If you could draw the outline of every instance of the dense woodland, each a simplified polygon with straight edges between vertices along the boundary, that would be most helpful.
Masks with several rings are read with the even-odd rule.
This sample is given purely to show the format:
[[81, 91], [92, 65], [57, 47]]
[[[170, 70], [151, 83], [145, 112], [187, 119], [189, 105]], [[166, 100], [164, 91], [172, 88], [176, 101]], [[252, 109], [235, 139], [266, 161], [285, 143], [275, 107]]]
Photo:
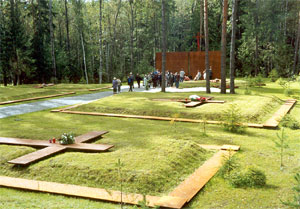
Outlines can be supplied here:
[[[124, 77], [130, 72], [143, 73], [153, 71], [155, 63], [155, 53], [162, 51], [162, 1], [157, 0], [0, 0], [0, 81], [5, 85], [13, 83], [15, 85], [28, 83], [49, 82], [99, 83], [110, 81], [113, 76]], [[229, 67], [230, 53], [232, 46], [236, 51], [232, 54], [235, 59], [236, 76], [259, 75], [267, 76], [274, 68], [280, 76], [289, 76], [299, 73], [300, 50], [299, 46], [300, 26], [300, 2], [296, 0], [229, 0], [226, 36], [227, 41], [226, 58], [227, 62], [226, 69], [229, 76]], [[228, 0], [167, 0], [165, 4], [167, 51], [197, 51], [197, 41], [195, 37], [198, 33], [204, 34], [204, 26], [205, 2], [207, 7], [209, 50], [221, 50], [222, 25], [224, 10], [223, 5]], [[236, 27], [236, 45], [231, 45], [232, 25], [232, 2], [236, 2], [237, 14]], [[201, 41], [201, 50], [205, 50], [204, 37]]]

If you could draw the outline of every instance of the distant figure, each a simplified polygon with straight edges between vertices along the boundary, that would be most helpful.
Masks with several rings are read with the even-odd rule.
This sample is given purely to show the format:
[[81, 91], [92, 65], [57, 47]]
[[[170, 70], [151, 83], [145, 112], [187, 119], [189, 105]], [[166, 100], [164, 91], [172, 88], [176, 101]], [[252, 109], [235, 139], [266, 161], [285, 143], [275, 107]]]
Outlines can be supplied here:
[[148, 75], [144, 75], [143, 85], [144, 85], [146, 90], [149, 90]]
[[180, 74], [180, 82], [183, 82], [185, 74], [185, 73], [183, 69], [181, 69]]
[[130, 88], [129, 87], [129, 92], [132, 92], [133, 90], [133, 79], [131, 75], [129, 75], [127, 81]]
[[200, 73], [199, 69], [194, 79], [194, 81], [196, 81], [200, 80], [201, 76], [201, 71]]
[[212, 67], [210, 65], [209, 73], [208, 73], [210, 81], [212, 78]]
[[180, 80], [181, 79], [179, 74], [176, 72], [174, 76], [174, 79], [176, 88], [179, 88], [179, 84]]
[[137, 73], [135, 78], [137, 82], [138, 86], [139, 89], [140, 87], [140, 83], [142, 79], [140, 75]]
[[206, 70], [203, 71], [203, 77], [205, 81], [206, 79]]
[[174, 75], [171, 71], [169, 78], [170, 82], [170, 86], [173, 87], [174, 83]]
[[114, 77], [112, 83], [113, 90], [113, 94], [116, 94], [117, 93], [118, 83], [116, 79], [116, 77]]
[[122, 83], [120, 79], [118, 77], [117, 81], [118, 87], [118, 93], [121, 93], [121, 89]]
[[130, 76], [132, 80], [132, 88], [134, 88], [134, 74], [133, 76], [132, 72], [130, 72]]

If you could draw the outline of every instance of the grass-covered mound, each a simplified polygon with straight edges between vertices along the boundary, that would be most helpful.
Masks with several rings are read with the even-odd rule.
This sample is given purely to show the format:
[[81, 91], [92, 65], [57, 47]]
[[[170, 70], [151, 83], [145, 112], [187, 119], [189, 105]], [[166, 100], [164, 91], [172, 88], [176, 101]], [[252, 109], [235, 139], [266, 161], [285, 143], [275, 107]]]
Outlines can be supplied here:
[[[126, 119], [49, 113], [49, 110], [1, 119], [0, 121], [0, 136], [39, 139], [48, 139], [52, 137], [58, 137], [64, 132], [72, 132], [78, 135], [95, 130], [107, 130], [111, 132], [96, 142], [116, 145], [112, 153], [92, 153], [66, 152], [32, 165], [25, 169], [11, 168], [11, 164], [5, 163], [10, 159], [34, 150], [33, 148], [14, 146], [0, 146], [1, 153], [0, 157], [1, 161], [1, 175], [24, 177], [32, 179], [51, 180], [62, 182], [78, 182], [82, 185], [100, 185], [96, 180], [85, 180], [89, 183], [82, 182], [78, 179], [87, 179], [92, 176], [96, 166], [104, 165], [108, 155], [114, 156], [106, 163], [115, 169], [119, 158], [124, 165], [123, 171], [128, 170], [126, 166], [149, 169], [153, 169], [165, 166], [164, 159], [168, 156], [152, 155], [152, 159], [148, 156], [152, 148], [159, 149], [156, 145], [171, 140], [167, 145], [174, 141], [182, 142], [187, 141], [194, 142], [198, 144], [214, 144], [218, 145], [229, 144], [241, 145], [241, 150], [235, 156], [242, 168], [253, 166], [258, 168], [266, 174], [267, 180], [267, 185], [261, 188], [233, 188], [228, 181], [217, 175], [208, 183], [205, 187], [185, 208], [238, 208], [245, 204], [249, 208], [286, 208], [281, 201], [292, 200], [293, 196], [292, 188], [295, 184], [294, 177], [295, 173], [300, 172], [299, 161], [300, 156], [299, 149], [299, 131], [286, 129], [285, 132], [288, 136], [288, 143], [289, 147], [284, 150], [284, 170], [280, 170], [280, 154], [273, 141], [279, 130], [249, 129], [243, 134], [234, 134], [223, 131], [222, 127], [215, 125], [206, 125], [207, 138], [202, 136], [202, 124], [180, 123], [169, 124], [171, 122], [131, 119]], [[27, 192], [20, 190], [0, 188], [0, 208], [103, 208], [119, 208], [119, 204], [111, 204], [101, 201], [93, 201], [80, 198], [74, 198], [57, 195]], [[300, 108], [297, 104], [290, 114], [298, 118], [300, 114]], [[142, 193], [144, 188], [149, 186], [135, 182]], [[142, 147], [150, 145], [149, 151], [142, 153]], [[91, 167], [91, 174], [81, 168]], [[109, 180], [110, 184], [114, 184], [119, 191], [118, 185]], [[163, 190], [167, 191], [171, 187], [166, 183], [167, 188]], [[192, 173], [199, 164], [195, 168], [190, 168]], [[63, 165], [65, 170], [58, 167]], [[72, 169], [75, 164], [77, 170]], [[67, 171], [69, 165], [72, 170]], [[66, 173], [71, 175], [66, 178]], [[57, 168], [51, 165], [59, 165]], [[169, 175], [168, 180], [173, 177]], [[126, 191], [130, 189], [127, 185]], [[184, 179], [184, 173], [181, 178]], [[125, 208], [134, 208], [129, 206]], [[165, 146], [161, 147], [166, 150]], [[15, 154], [7, 154], [6, 152]]]
[[183, 103], [167, 101], [153, 101], [153, 99], [164, 98], [184, 99], [189, 97], [190, 95], [195, 94], [202, 96], [204, 94], [199, 92], [197, 93], [157, 93], [153, 94], [139, 93], [124, 93], [105, 98], [98, 101], [81, 106], [78, 107], [72, 110], [90, 112], [112, 113], [123, 114], [143, 115], [167, 117], [174, 117], [174, 114], [181, 118], [200, 119], [214, 120], [221, 121], [226, 110], [232, 106], [229, 104], [235, 104], [240, 110], [243, 116], [242, 120], [245, 122], [258, 123], [262, 123], [269, 119], [280, 106], [282, 103], [280, 100], [270, 97], [250, 95], [241, 95], [237, 96], [233, 95], [227, 95], [213, 94], [210, 96], [215, 96], [214, 100], [222, 100], [227, 101], [223, 104], [218, 104], [212, 103], [199, 106], [195, 108], [185, 108]]
[[93, 93], [87, 90], [89, 89], [98, 88], [109, 86], [112, 86], [109, 84], [92, 84], [88, 85], [84, 84], [58, 84], [56, 85], [43, 88], [35, 88], [38, 84], [34, 84], [30, 85], [10, 86], [5, 87], [0, 85], [0, 102], [15, 100], [30, 98], [35, 97], [45, 96], [58, 94], [68, 92], [74, 92], [74, 91], [78, 94]]
[[[48, 116], [33, 119], [33, 120], [25, 117], [23, 122], [19, 122], [18, 132], [9, 136], [14, 137], [47, 139], [53, 136], [57, 136], [65, 130], [73, 131], [79, 135], [87, 132], [87, 130], [108, 130], [112, 133], [107, 134], [104, 138], [96, 142], [116, 145], [110, 152], [98, 153], [70, 152], [65, 152], [22, 168], [8, 164], [8, 161], [23, 155], [34, 151], [36, 149], [29, 147], [0, 145], [0, 175], [17, 177], [72, 184], [117, 190], [120, 190], [120, 186], [121, 180], [119, 176], [119, 169], [121, 169], [124, 191], [128, 192], [157, 195], [168, 193], [181, 182], [205, 161], [213, 155], [213, 152], [202, 149], [195, 141], [186, 140], [184, 133], [181, 138], [181, 129], [175, 131], [173, 126], [165, 124], [162, 128], [174, 133], [161, 135], [160, 127], [152, 123], [135, 125], [130, 121], [122, 123], [123, 128], [117, 129], [102, 127], [103, 122], [98, 122], [94, 116], [90, 121], [90, 117], [78, 116], [77, 119], [63, 126], [65, 122], [64, 114], [43, 113]], [[30, 126], [33, 128], [34, 132], [24, 130]], [[119, 159], [121, 160], [122, 166], [117, 165]], [[46, 121], [45, 125], [40, 125]], [[178, 137], [173, 137], [175, 133]], [[6, 135], [2, 132], [1, 136]], [[40, 114], [35, 113], [36, 116]]]

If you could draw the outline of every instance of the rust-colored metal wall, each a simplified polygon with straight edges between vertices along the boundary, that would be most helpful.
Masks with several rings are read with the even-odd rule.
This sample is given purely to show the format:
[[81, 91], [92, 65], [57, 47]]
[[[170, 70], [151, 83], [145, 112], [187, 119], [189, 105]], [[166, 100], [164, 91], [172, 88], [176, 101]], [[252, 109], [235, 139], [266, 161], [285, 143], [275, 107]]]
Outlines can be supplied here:
[[[166, 57], [166, 71], [174, 72], [172, 73], [178, 72], [183, 68], [186, 74], [186, 75], [190, 75], [194, 78], [197, 73], [198, 70], [200, 70], [203, 76], [203, 72], [205, 69], [205, 52], [201, 51], [202, 52], [199, 51], [195, 52], [167, 52]], [[221, 69], [221, 52], [219, 51], [210, 51], [209, 53], [210, 65], [212, 68], [212, 78], [219, 78], [221, 77], [220, 73]], [[161, 71], [162, 67], [162, 53], [156, 53], [156, 65], [155, 67]]]

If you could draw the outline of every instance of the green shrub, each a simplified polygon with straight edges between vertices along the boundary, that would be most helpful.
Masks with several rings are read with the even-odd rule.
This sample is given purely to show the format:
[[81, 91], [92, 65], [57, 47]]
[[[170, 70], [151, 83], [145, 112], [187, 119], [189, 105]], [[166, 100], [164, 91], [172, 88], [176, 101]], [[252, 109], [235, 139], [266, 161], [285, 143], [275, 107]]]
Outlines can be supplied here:
[[75, 138], [73, 134], [71, 132], [70, 134], [64, 133], [59, 140], [60, 145], [61, 144], [68, 145], [66, 144], [71, 144], [75, 143]]
[[233, 153], [229, 153], [229, 155], [228, 156], [224, 158], [224, 161], [223, 165], [219, 171], [219, 175], [220, 175], [225, 179], [230, 179], [230, 176], [233, 171], [241, 167], [240, 166], [240, 165], [237, 158], [235, 157], [233, 157]]
[[294, 130], [300, 129], [300, 125], [299, 121], [298, 121], [292, 116], [288, 114], [289, 115], [287, 115], [284, 117], [283, 118], [281, 121], [281, 123], [280, 123], [282, 127], [286, 127], [291, 129]]
[[287, 87], [284, 91], [284, 95], [289, 96], [291, 96], [293, 93], [292, 89], [288, 88]]
[[242, 123], [243, 119], [243, 117], [239, 108], [238, 108], [236, 104], [230, 104], [230, 107], [226, 110], [225, 111], [223, 118], [224, 123], [223, 124], [225, 130], [228, 131], [235, 133], [242, 133], [245, 131], [245, 127]]
[[279, 77], [278, 73], [276, 69], [272, 69], [274, 70], [270, 70], [272, 71], [270, 72], [268, 77], [270, 78], [271, 82], [275, 82]]
[[283, 202], [283, 204], [289, 206], [289, 207], [299, 209], [300, 207], [300, 175], [298, 172], [295, 176], [296, 184], [297, 182], [296, 186], [293, 187], [294, 192], [295, 191], [294, 197], [293, 199], [295, 200], [287, 202]]
[[263, 171], [260, 170], [256, 168], [250, 167], [250, 168], [243, 170], [234, 171], [232, 172], [229, 180], [231, 185], [234, 187], [238, 188], [257, 187], [262, 187], [266, 185], [266, 176]]
[[263, 78], [261, 74], [260, 74], [255, 77], [248, 77], [246, 78], [247, 84], [247, 86], [254, 87], [259, 86], [257, 87], [261, 87], [264, 83], [264, 82]]
[[244, 93], [246, 95], [251, 95], [252, 93], [252, 92], [248, 86], [246, 86]]

